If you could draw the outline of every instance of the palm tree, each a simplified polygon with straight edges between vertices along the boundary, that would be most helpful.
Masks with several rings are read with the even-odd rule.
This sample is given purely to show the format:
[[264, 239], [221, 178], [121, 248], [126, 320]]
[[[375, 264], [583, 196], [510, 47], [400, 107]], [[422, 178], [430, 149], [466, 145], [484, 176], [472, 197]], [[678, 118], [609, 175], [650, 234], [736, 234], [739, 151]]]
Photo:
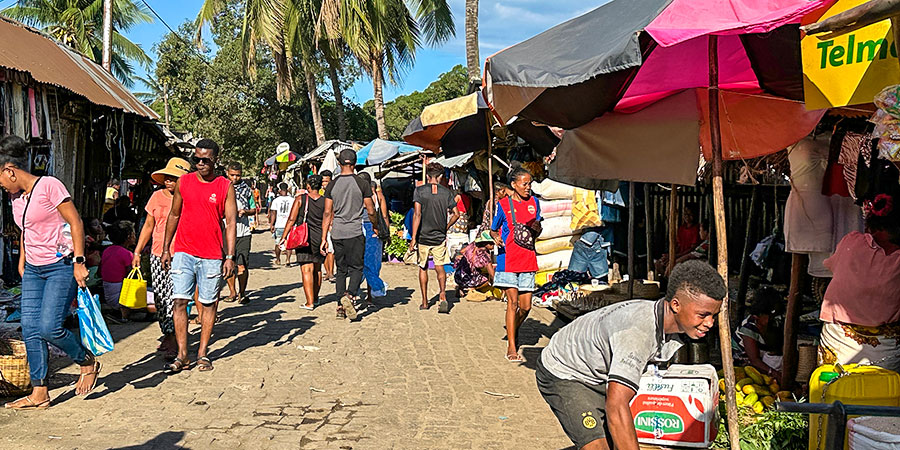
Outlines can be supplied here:
[[[304, 74], [317, 143], [322, 144], [325, 139], [324, 124], [319, 103], [317, 81], [318, 65], [316, 59], [315, 30], [307, 25], [317, 23], [316, 15], [320, 8], [319, 0], [248, 0], [243, 7], [244, 22], [242, 32], [242, 39], [245, 50], [245, 68], [251, 76], [255, 76], [256, 61], [255, 57], [258, 45], [264, 44], [271, 49], [275, 65], [277, 98], [283, 102], [290, 100], [294, 89], [293, 78], [295, 63], [299, 65]], [[205, 0], [197, 17], [198, 36], [204, 24], [213, 22], [216, 16], [229, 6], [227, 0]]]
[[447, 0], [410, 0], [416, 11], [414, 15], [403, 0], [325, 0], [330, 1], [340, 1], [339, 14], [339, 27], [325, 25], [327, 29], [339, 28], [343, 39], [373, 81], [375, 115], [379, 136], [383, 139], [389, 139], [384, 117], [383, 85], [385, 81], [397, 83], [403, 72], [413, 64], [416, 49], [420, 47], [423, 34], [427, 44], [435, 45], [445, 41], [455, 34], [452, 15]]
[[[103, 0], [19, 0], [16, 5], [3, 10], [0, 14], [40, 29], [48, 35], [99, 63], [102, 59], [102, 30]], [[149, 57], [139, 45], [132, 42], [121, 33], [141, 23], [150, 23], [154, 20], [145, 6], [136, 4], [129, 0], [113, 0], [113, 19], [111, 41], [112, 52], [111, 59], [111, 71], [125, 86], [130, 87], [134, 84], [134, 62], [143, 67], [149, 67], [151, 61]]]
[[467, 71], [470, 84], [475, 84], [481, 80], [481, 73], [479, 52], [478, 39], [478, 14], [479, 0], [466, 0], [465, 5], [465, 27], [466, 49]]
[[171, 124], [171, 110], [169, 102], [169, 97], [170, 91], [167, 84], [163, 82], [162, 83], [155, 77], [148, 75], [148, 78], [138, 77], [134, 78], [142, 83], [150, 90], [147, 92], [138, 92], [134, 94], [138, 99], [149, 105], [159, 101], [163, 102], [165, 124], [168, 128]]

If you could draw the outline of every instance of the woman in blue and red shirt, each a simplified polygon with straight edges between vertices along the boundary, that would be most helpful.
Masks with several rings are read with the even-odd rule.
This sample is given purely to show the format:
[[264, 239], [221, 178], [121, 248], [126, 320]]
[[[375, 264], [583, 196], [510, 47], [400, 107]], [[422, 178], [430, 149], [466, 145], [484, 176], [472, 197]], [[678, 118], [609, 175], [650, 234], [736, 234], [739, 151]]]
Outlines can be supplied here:
[[[497, 259], [497, 267], [494, 279], [494, 286], [505, 290], [507, 299], [506, 325], [508, 341], [507, 360], [514, 362], [524, 361], [518, 353], [516, 343], [517, 331], [531, 310], [532, 293], [535, 289], [535, 274], [538, 269], [536, 254], [533, 248], [533, 241], [541, 232], [541, 220], [539, 203], [531, 194], [532, 175], [524, 168], [516, 168], [509, 175], [512, 194], [495, 205], [496, 212], [491, 227], [491, 235], [501, 249]], [[514, 223], [525, 225], [532, 235], [531, 250], [516, 243], [514, 237]]]

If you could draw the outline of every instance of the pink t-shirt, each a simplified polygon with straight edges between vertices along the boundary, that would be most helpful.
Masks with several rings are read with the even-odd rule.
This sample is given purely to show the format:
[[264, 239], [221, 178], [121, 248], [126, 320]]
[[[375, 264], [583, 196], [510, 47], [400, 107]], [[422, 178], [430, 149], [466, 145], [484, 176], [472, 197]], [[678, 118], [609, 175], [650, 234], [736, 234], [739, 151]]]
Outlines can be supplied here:
[[165, 189], [160, 189], [153, 193], [144, 210], [154, 219], [154, 227], [152, 233], [152, 240], [151, 253], [158, 257], [162, 257], [165, 235], [165, 230], [169, 213], [171, 209], [173, 196]]
[[111, 245], [104, 250], [102, 254], [100, 268], [100, 274], [103, 281], [109, 283], [121, 283], [130, 271], [132, 267], [133, 253], [122, 246], [116, 245]]
[[850, 324], [873, 327], [900, 321], [900, 251], [896, 251], [889, 255], [876, 243], [872, 235], [855, 231], [848, 234], [841, 240], [832, 256], [825, 260], [824, 265], [833, 272], [833, 277], [826, 291], [820, 314], [820, 320], [825, 322]]
[[[12, 200], [13, 219], [17, 226], [23, 230], [24, 236], [25, 259], [27, 263], [37, 266], [42, 266], [58, 262], [62, 257], [57, 255], [58, 245], [63, 239], [62, 232], [63, 227], [66, 223], [56, 207], [71, 197], [66, 188], [58, 179], [48, 176], [42, 176], [38, 181], [29, 195], [22, 193]], [[27, 217], [25, 217], [23, 227], [23, 216], [29, 196], [33, 198], [27, 209]], [[65, 243], [69, 249], [73, 249], [71, 241]]]

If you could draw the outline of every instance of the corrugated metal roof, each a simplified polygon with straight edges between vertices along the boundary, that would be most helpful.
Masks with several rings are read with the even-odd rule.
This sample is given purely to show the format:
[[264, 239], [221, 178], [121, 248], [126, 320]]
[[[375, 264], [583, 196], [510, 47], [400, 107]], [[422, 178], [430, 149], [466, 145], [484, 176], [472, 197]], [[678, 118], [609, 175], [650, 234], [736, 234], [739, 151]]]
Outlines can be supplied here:
[[0, 66], [10, 69], [29, 73], [36, 81], [64, 88], [87, 98], [90, 102], [111, 107], [152, 119], [158, 119], [159, 115], [140, 101], [111, 74], [88, 58], [45, 36], [37, 30], [5, 17], [0, 17]]

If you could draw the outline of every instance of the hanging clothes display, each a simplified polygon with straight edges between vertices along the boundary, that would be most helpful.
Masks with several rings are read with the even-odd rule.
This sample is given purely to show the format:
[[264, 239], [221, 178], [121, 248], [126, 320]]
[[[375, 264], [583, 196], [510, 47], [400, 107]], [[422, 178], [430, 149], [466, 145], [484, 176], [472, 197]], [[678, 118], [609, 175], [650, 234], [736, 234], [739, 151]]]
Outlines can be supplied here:
[[830, 200], [821, 193], [822, 181], [826, 170], [829, 148], [830, 135], [814, 137], [810, 136], [803, 139], [788, 149], [788, 156], [791, 172], [791, 191], [786, 204], [784, 232], [787, 252], [800, 253], [832, 252], [832, 214]]

